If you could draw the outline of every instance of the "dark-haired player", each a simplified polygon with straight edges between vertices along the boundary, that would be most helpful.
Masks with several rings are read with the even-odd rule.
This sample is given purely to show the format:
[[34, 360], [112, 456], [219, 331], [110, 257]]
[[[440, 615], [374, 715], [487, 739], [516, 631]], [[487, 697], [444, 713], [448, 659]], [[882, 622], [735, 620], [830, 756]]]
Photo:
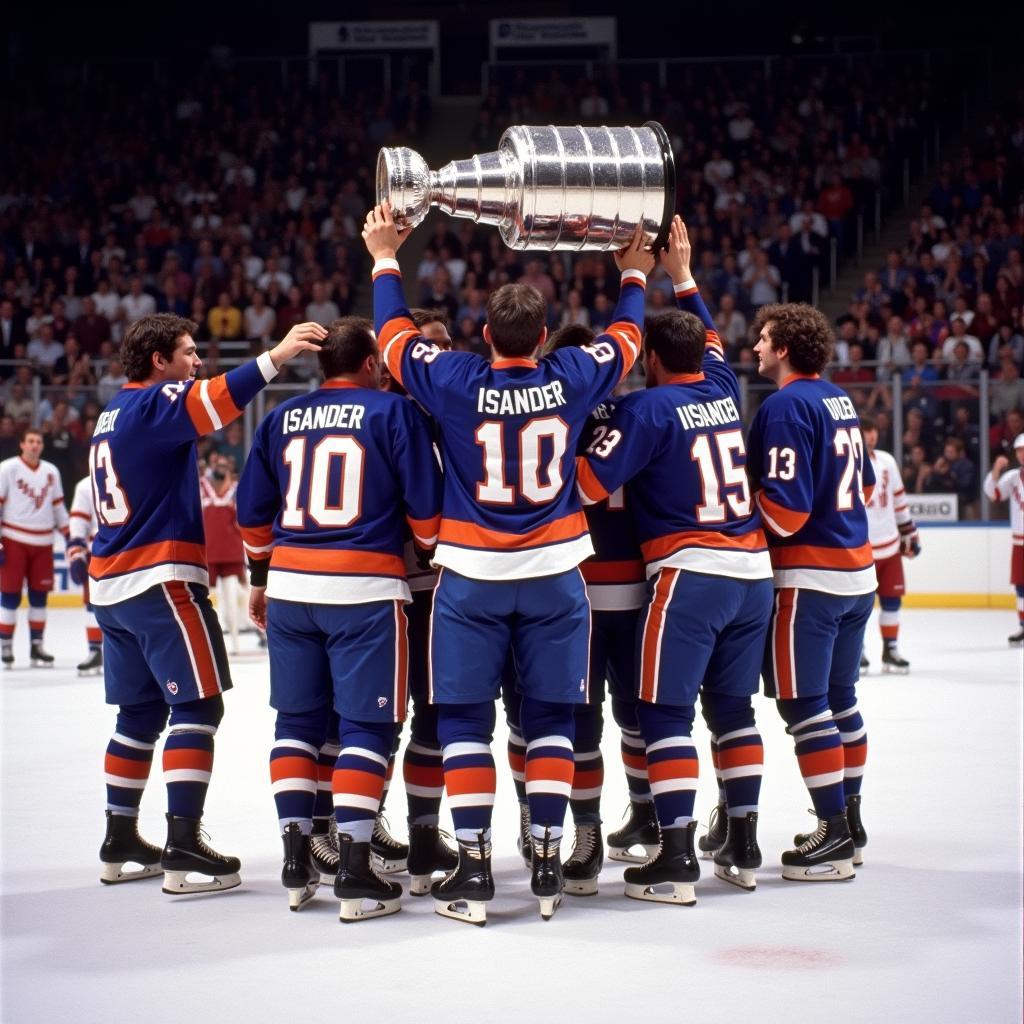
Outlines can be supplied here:
[[432, 888], [437, 912], [482, 924], [494, 890], [490, 867], [490, 829], [496, 772], [490, 749], [500, 678], [509, 650], [513, 650], [522, 698], [520, 721], [527, 745], [525, 769], [533, 851], [531, 889], [540, 901], [542, 916], [550, 918], [562, 897], [559, 845], [573, 774], [573, 705], [587, 701], [589, 607], [578, 566], [593, 550], [575, 487], [575, 450], [587, 416], [609, 394], [633, 364], [639, 349], [646, 272], [655, 260], [642, 247], [641, 232], [615, 257], [623, 276], [616, 322], [590, 346], [566, 349], [538, 361], [535, 355], [547, 339], [543, 296], [527, 285], [505, 285], [490, 296], [484, 336], [495, 352], [492, 363], [472, 353], [445, 352], [425, 341], [405, 308], [396, 253], [403, 240], [386, 205], [370, 211], [362, 234], [374, 261], [374, 308], [379, 340], [389, 371], [439, 423], [445, 478], [443, 511], [435, 562], [441, 568], [431, 625], [431, 700], [437, 704], [446, 783], [459, 847], [459, 868]]
[[[290, 358], [316, 347], [326, 331], [316, 323], [297, 324], [280, 344], [257, 359], [208, 381], [194, 377], [201, 364], [192, 335], [195, 323], [170, 314], [157, 314], [137, 320], [126, 332], [119, 352], [128, 381], [99, 417], [91, 442], [89, 461], [98, 528], [89, 564], [90, 598], [104, 636], [106, 701], [119, 706], [115, 732], [106, 750], [107, 834], [100, 852], [103, 882], [118, 882], [165, 873], [164, 891], [171, 894], [224, 890], [239, 884], [239, 860], [215, 852], [202, 841], [200, 824], [213, 762], [214, 736], [224, 711], [222, 694], [231, 684], [223, 637], [210, 603], [195, 439], [230, 423]], [[156, 744], [169, 718], [170, 725], [163, 752], [168, 828], [164, 851], [143, 841], [137, 830], [138, 811]], [[189, 875], [204, 875], [208, 881], [194, 881]]]
[[691, 249], [683, 221], [676, 216], [662, 261], [669, 273], [682, 309], [662, 314], [649, 323], [644, 344], [648, 388], [620, 399], [602, 437], [590, 446], [579, 470], [580, 490], [588, 500], [603, 499], [623, 485], [634, 519], [649, 583], [640, 623], [637, 720], [646, 746], [647, 768], [661, 835], [660, 850], [647, 864], [625, 870], [626, 894], [640, 900], [692, 904], [699, 868], [694, 851], [694, 804], [699, 766], [691, 732], [698, 693], [716, 748], [727, 803], [727, 836], [715, 856], [717, 876], [749, 890], [755, 887], [753, 871], [762, 863], [756, 835], [763, 752], [751, 700], [757, 688], [772, 599], [772, 569], [763, 530], [749, 491], [736, 376], [724, 360], [721, 342], [690, 274]]
[[278, 713], [270, 769], [284, 845], [283, 882], [295, 910], [311, 896], [320, 878], [310, 859], [310, 840], [318, 774], [318, 753], [326, 739], [332, 706], [339, 716], [340, 750], [332, 777], [340, 860], [335, 886], [343, 922], [397, 912], [402, 889], [372, 869], [370, 843], [397, 732], [406, 715], [409, 659], [405, 607], [410, 600], [403, 551], [407, 525], [418, 545], [430, 549], [436, 538], [440, 504], [440, 477], [426, 420], [411, 402], [380, 390], [379, 353], [369, 321], [350, 317], [332, 321], [318, 357], [325, 382], [317, 391], [282, 403], [260, 423], [239, 485], [237, 513], [251, 560], [250, 610], [256, 624], [267, 630], [271, 672], [270, 702]]
[[[832, 354], [832, 332], [824, 314], [805, 304], [775, 304], [762, 307], [754, 322], [760, 373], [779, 387], [759, 408], [749, 434], [749, 466], [771, 551], [775, 585], [775, 602], [763, 670], [767, 695], [776, 698], [779, 712], [794, 740], [798, 762], [819, 822], [814, 833], [795, 837], [796, 849], [782, 853], [783, 878], [804, 881], [834, 881], [852, 878], [867, 838], [861, 822], [859, 792], [847, 794], [844, 788], [845, 761], [861, 766], [866, 735], [855, 697], [863, 640], [877, 582], [865, 511], [875, 480], [853, 403], [840, 388], [820, 378]], [[847, 750], [836, 722], [851, 739]]]

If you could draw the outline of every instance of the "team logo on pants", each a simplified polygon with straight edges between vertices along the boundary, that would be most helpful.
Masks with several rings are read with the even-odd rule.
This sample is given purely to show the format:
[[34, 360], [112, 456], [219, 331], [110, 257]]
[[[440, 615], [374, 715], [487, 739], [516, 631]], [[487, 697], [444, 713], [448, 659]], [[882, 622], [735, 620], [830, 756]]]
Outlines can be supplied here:
[[388, 704], [388, 698], [381, 696], [377, 700], [378, 707], [383, 708]]
[[166, 686], [167, 690], [173, 695], [177, 694], [179, 688], [177, 683], [168, 679]]

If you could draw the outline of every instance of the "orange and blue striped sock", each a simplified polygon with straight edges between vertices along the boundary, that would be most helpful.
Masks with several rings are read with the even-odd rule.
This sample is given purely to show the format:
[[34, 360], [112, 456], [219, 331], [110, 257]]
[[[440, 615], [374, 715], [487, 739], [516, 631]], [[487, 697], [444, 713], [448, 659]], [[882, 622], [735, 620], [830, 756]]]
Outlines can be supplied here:
[[397, 726], [393, 723], [354, 723], [343, 720], [340, 724], [340, 738], [341, 748], [332, 777], [333, 800], [339, 833], [349, 834], [353, 842], [370, 842], [375, 820], [383, 799], [389, 762], [392, 758]]

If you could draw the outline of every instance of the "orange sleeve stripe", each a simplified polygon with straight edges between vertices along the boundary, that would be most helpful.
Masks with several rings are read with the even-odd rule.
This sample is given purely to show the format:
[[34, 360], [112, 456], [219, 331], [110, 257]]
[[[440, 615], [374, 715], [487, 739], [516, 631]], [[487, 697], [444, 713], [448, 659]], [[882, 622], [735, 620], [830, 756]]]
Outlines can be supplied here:
[[422, 547], [431, 547], [436, 543], [442, 517], [438, 514], [426, 520], [418, 520], [407, 516], [406, 521], [416, 540]]
[[766, 526], [774, 533], [783, 537], [790, 536], [802, 528], [809, 518], [810, 513], [789, 509], [774, 501], [761, 491], [756, 494], [756, 502], [761, 512]]
[[712, 329], [707, 329], [706, 334], [705, 343], [706, 347], [711, 347], [716, 349], [720, 352], [723, 351], [723, 344], [717, 331]]
[[269, 551], [273, 543], [273, 526], [268, 524], [263, 526], [247, 527], [240, 527], [241, 535], [245, 546], [249, 553], [255, 555], [269, 555]]
[[278, 545], [271, 556], [271, 568], [306, 572], [320, 574], [371, 576], [377, 575], [405, 577], [405, 566], [402, 558], [396, 555], [361, 551], [315, 548], [303, 548]]
[[241, 415], [242, 410], [234, 403], [228, 388], [226, 375], [221, 375], [209, 380], [197, 380], [189, 390], [186, 399], [186, 408], [195, 427], [200, 434], [206, 434], [218, 430]]
[[394, 378], [402, 384], [401, 369], [402, 357], [406, 344], [415, 337], [421, 336], [419, 330], [411, 319], [407, 317], [400, 316], [388, 320], [384, 325], [378, 337], [378, 346], [385, 364]]
[[578, 538], [588, 532], [585, 516], [581, 510], [522, 534], [515, 534], [489, 529], [472, 522], [442, 518], [438, 542], [477, 548], [507, 550], [523, 550]]
[[609, 497], [609, 493], [600, 482], [587, 459], [579, 455], [576, 459], [577, 480], [578, 488], [589, 503], [596, 503]]
[[383, 275], [390, 274], [398, 277], [402, 277], [400, 271], [390, 267], [386, 267], [376, 271], [372, 275], [372, 279], [376, 280]]
[[642, 331], [638, 326], [629, 321], [618, 321], [609, 325], [604, 333], [608, 336], [619, 346], [623, 361], [622, 378], [626, 376], [639, 356], [642, 340]]

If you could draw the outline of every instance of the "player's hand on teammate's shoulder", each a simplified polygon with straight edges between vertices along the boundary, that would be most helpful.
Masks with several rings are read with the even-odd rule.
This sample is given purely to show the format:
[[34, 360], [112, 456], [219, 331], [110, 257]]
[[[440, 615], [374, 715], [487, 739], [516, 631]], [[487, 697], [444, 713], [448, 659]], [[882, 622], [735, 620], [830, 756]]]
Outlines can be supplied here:
[[667, 247], [659, 253], [659, 258], [662, 266], [669, 275], [672, 282], [677, 285], [692, 278], [690, 269], [692, 250], [686, 227], [678, 213], [673, 219], [670, 229]]
[[642, 226], [638, 226], [630, 242], [614, 254], [614, 258], [617, 268], [621, 273], [627, 270], [638, 270], [647, 275], [652, 271], [655, 265], [655, 257], [653, 253], [645, 248]]
[[376, 260], [395, 257], [398, 250], [411, 233], [410, 227], [400, 230], [394, 221], [389, 203], [385, 201], [371, 209], [368, 213], [363, 227], [362, 236], [369, 252]]
[[316, 343], [324, 340], [329, 332], [322, 326], [314, 322], [305, 322], [293, 326], [283, 340], [269, 352], [274, 365], [278, 367], [303, 352], [309, 351], [314, 352], [320, 351], [320, 346]]

